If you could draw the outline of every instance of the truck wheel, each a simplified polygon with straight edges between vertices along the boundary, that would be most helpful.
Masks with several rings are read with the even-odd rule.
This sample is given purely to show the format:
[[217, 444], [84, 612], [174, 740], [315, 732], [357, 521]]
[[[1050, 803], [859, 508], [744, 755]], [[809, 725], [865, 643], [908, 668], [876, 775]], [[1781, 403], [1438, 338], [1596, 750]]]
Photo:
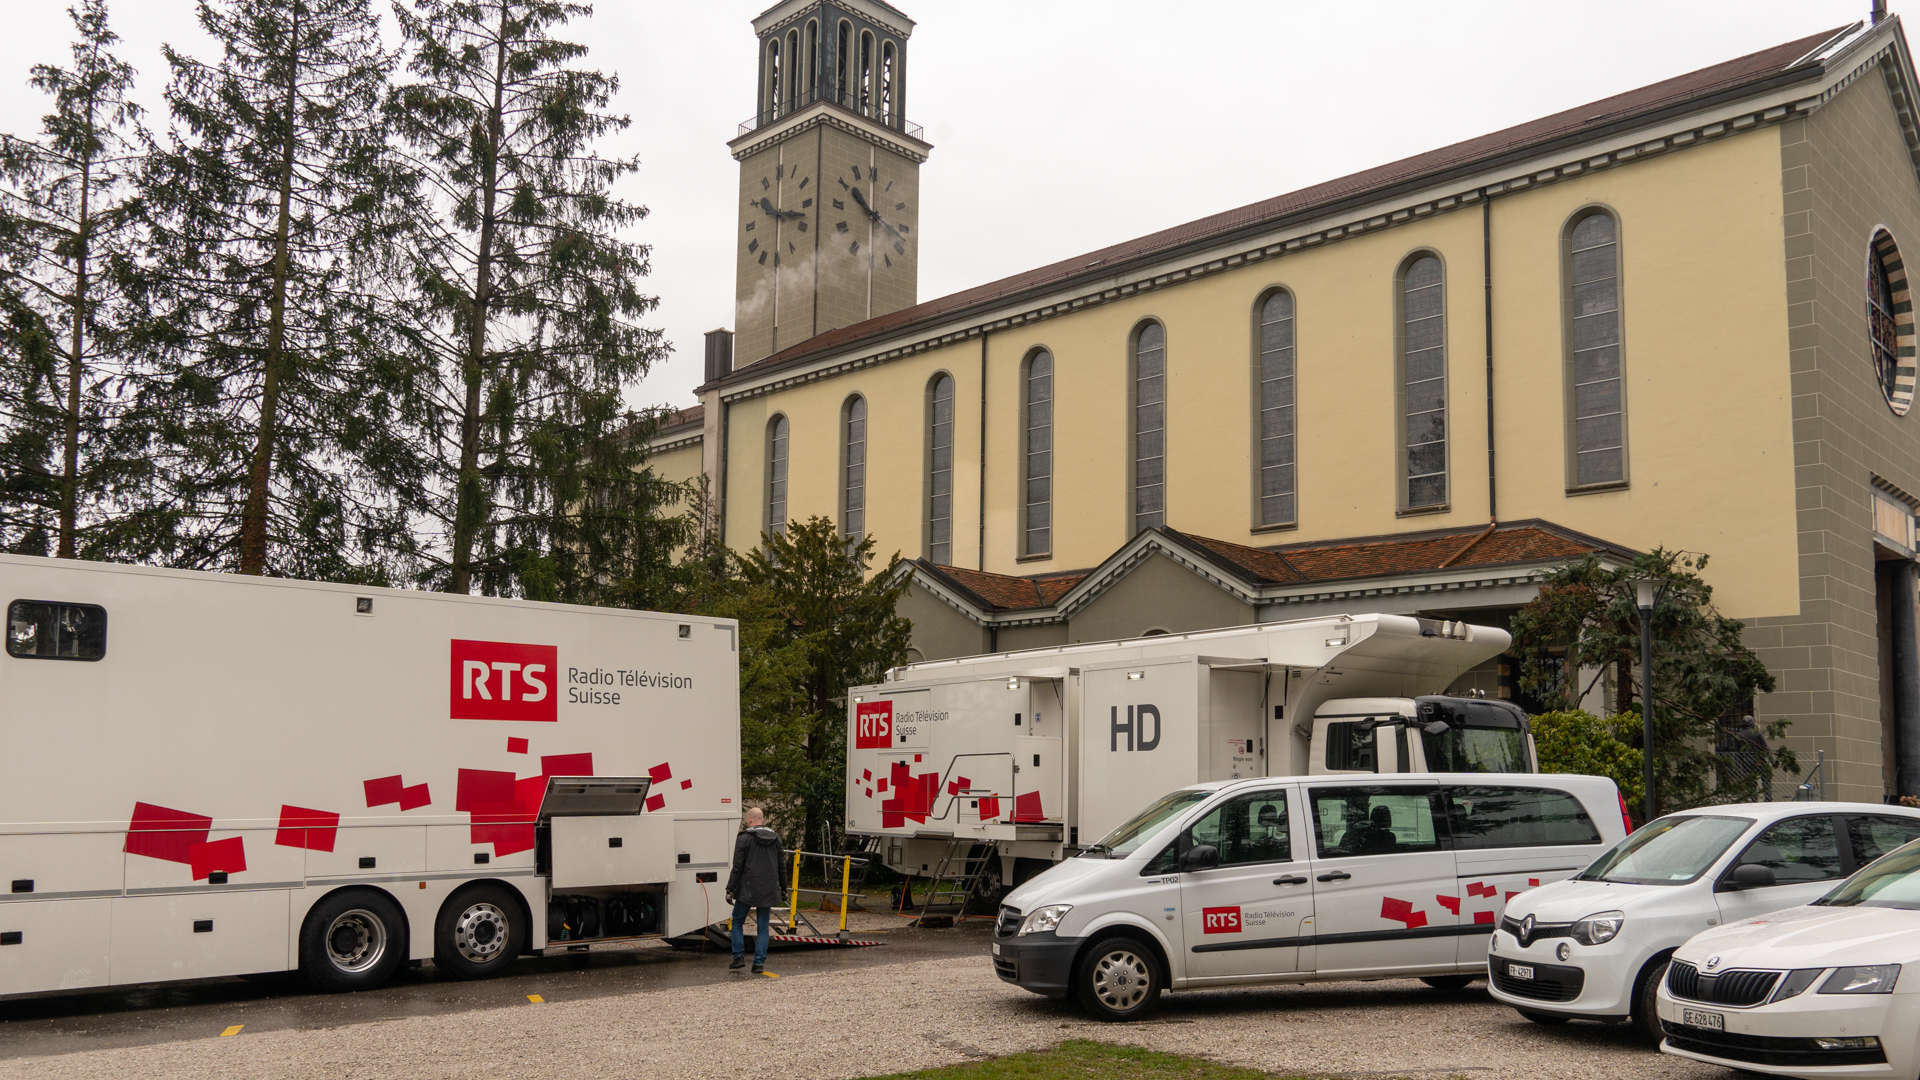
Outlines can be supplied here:
[[1083, 1008], [1096, 1019], [1112, 1022], [1137, 1020], [1149, 1014], [1157, 1007], [1162, 987], [1158, 962], [1153, 951], [1144, 943], [1128, 937], [1117, 937], [1100, 941], [1079, 960], [1074, 977], [1074, 990]]
[[305, 980], [320, 991], [344, 992], [375, 988], [385, 983], [407, 958], [407, 924], [401, 908], [385, 893], [371, 889], [350, 889], [330, 894], [312, 908], [303, 923], [299, 944], [299, 969]]
[[1441, 976], [1423, 977], [1421, 981], [1435, 990], [1452, 992], [1462, 990], [1469, 986], [1479, 976], [1469, 975]]
[[988, 862], [975, 882], [975, 890], [972, 898], [974, 910], [981, 914], [996, 914], [1001, 901], [1008, 891], [1004, 886], [1002, 861], [996, 852], [983, 856]]
[[524, 948], [528, 930], [521, 917], [518, 898], [498, 884], [483, 883], [457, 893], [442, 907], [435, 925], [435, 965], [449, 976], [461, 979], [487, 979], [505, 971]]
[[1657, 1011], [1657, 991], [1669, 967], [1669, 960], [1664, 957], [1646, 966], [1636, 986], [1633, 998], [1632, 1021], [1644, 1037], [1656, 1046], [1664, 1040], [1665, 1036]]

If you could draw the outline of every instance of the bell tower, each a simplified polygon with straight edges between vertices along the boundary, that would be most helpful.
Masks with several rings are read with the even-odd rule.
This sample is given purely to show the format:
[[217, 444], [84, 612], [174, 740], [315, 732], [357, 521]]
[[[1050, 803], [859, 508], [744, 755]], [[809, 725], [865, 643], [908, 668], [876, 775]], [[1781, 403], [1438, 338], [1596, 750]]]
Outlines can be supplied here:
[[915, 23], [883, 0], [784, 0], [753, 20], [758, 50], [756, 109], [728, 146], [741, 168], [736, 247], [736, 358], [747, 364], [835, 328], [911, 306], [917, 302], [919, 168], [932, 150], [920, 126], [906, 120], [907, 44]]

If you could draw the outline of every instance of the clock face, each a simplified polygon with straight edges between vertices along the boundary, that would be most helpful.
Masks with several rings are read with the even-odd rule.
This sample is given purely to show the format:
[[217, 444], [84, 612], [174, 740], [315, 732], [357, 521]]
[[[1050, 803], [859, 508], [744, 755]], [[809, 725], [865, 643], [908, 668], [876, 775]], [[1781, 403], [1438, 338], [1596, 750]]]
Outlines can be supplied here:
[[909, 209], [907, 203], [893, 192], [894, 182], [875, 169], [855, 164], [847, 174], [836, 178], [837, 188], [829, 194], [829, 204], [822, 208], [840, 240], [845, 242], [849, 253], [855, 255], [865, 254], [879, 267], [892, 268], [895, 257], [907, 256], [911, 227], [897, 219]]
[[741, 243], [746, 255], [759, 265], [778, 267], [783, 256], [792, 256], [799, 253], [803, 235], [811, 230], [815, 192], [811, 177], [801, 175], [799, 168], [789, 169], [776, 164], [772, 170], [763, 174], [756, 185], [750, 185], [744, 209]]

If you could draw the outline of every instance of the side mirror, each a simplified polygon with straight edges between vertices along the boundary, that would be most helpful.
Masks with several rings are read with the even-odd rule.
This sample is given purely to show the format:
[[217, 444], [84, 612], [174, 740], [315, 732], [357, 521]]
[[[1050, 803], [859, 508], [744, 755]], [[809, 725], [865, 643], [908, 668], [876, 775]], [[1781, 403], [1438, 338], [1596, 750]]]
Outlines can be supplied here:
[[1772, 887], [1777, 884], [1777, 880], [1771, 868], [1758, 864], [1743, 864], [1735, 868], [1726, 880], [1728, 887], [1735, 890], [1746, 890]]
[[1218, 850], [1215, 846], [1202, 844], [1191, 848], [1179, 858], [1179, 866], [1183, 873], [1217, 868], [1221, 862]]
[[1429, 735], [1438, 736], [1443, 735], [1450, 731], [1450, 726], [1445, 720], [1436, 720], [1424, 726], [1422, 730]]

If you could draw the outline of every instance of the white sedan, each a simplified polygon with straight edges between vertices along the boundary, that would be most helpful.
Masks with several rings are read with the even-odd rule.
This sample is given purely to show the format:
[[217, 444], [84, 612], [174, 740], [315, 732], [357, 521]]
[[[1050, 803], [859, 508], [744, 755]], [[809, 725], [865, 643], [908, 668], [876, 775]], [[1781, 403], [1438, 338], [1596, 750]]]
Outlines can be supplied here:
[[1795, 1077], [1886, 1077], [1910, 1080], [1920, 1073], [1920, 843], [1915, 841], [1874, 862], [1813, 903], [1718, 927], [1694, 936], [1676, 951], [1657, 996], [1657, 1010], [1666, 1034], [1662, 1051], [1735, 1069]]

